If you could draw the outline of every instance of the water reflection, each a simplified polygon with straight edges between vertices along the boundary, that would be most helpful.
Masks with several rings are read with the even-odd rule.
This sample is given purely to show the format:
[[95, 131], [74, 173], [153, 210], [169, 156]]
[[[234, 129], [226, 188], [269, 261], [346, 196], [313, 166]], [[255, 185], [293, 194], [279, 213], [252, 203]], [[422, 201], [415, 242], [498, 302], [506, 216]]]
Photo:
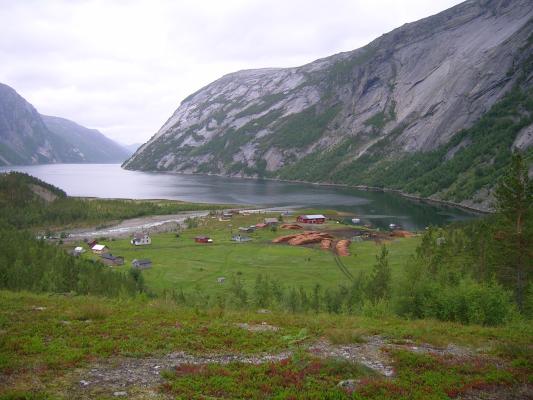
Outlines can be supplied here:
[[26, 172], [61, 188], [73, 196], [88, 196], [112, 198], [163, 199], [175, 199], [194, 202], [225, 203], [283, 207], [306, 207], [334, 209], [347, 212], [361, 219], [363, 223], [370, 223], [378, 227], [385, 228], [392, 223], [402, 226], [407, 229], [421, 229], [430, 225], [441, 225], [451, 221], [473, 218], [477, 215], [459, 209], [413, 201], [391, 193], [367, 192], [350, 188], [259, 180], [223, 178], [224, 177], [180, 175], [165, 173], [149, 173], [123, 170], [117, 164], [52, 164], [33, 166], [1, 167], [0, 171], [15, 170]]

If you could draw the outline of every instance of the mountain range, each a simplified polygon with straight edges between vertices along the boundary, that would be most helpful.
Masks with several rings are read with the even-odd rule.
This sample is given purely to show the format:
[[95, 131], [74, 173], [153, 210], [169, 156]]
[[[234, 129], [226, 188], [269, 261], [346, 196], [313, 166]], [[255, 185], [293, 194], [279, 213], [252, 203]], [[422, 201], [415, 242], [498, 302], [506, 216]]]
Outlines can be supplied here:
[[42, 115], [28, 102], [13, 89], [6, 85], [0, 83], [0, 165], [17, 165], [51, 163], [114, 163], [123, 161], [132, 154], [132, 152], [108, 138], [97, 130], [86, 128], [72, 121], [62, 118]]
[[524, 150], [527, 160], [532, 160], [533, 127], [532, 66], [533, 1], [528, 0], [470, 0], [430, 17], [404, 25], [378, 38], [362, 48], [324, 58], [299, 67], [246, 70], [226, 75], [187, 97], [156, 134], [122, 165], [126, 169], [214, 174], [245, 177], [256, 177], [389, 188], [416, 195], [455, 202], [480, 208], [488, 208], [491, 190], [508, 163], [512, 149]]

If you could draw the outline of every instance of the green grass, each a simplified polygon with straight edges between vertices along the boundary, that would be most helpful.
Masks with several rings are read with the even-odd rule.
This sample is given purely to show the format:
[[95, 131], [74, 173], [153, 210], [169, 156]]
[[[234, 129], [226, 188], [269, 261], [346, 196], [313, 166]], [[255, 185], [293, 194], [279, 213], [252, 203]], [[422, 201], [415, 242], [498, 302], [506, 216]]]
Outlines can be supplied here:
[[[235, 216], [231, 222], [220, 222], [215, 219], [204, 219], [199, 227], [181, 232], [179, 239], [172, 233], [153, 235], [151, 245], [134, 247], [125, 239], [106, 242], [113, 254], [124, 256], [127, 264], [136, 258], [150, 258], [153, 262], [153, 268], [143, 272], [147, 285], [160, 294], [165, 289], [177, 289], [190, 290], [196, 287], [211, 293], [228, 290], [229, 283], [221, 284], [217, 283], [217, 278], [222, 276], [228, 278], [239, 275], [246, 288], [251, 288], [259, 275], [267, 276], [271, 279], [277, 280], [286, 286], [301, 286], [309, 290], [319, 283], [325, 287], [332, 287], [349, 283], [337, 266], [332, 252], [313, 247], [290, 246], [285, 244], [274, 244], [270, 241], [276, 237], [297, 232], [281, 229], [275, 232], [265, 228], [249, 235], [254, 241], [243, 243], [235, 243], [231, 241], [230, 228], [236, 234], [239, 226], [247, 226], [262, 221], [263, 216]], [[369, 272], [374, 264], [376, 255], [381, 247], [371, 240], [352, 244], [350, 249], [352, 254], [348, 257], [343, 257], [343, 262], [354, 276], [361, 272]], [[390, 261], [394, 276], [407, 261], [419, 242], [418, 237], [408, 239], [396, 239], [386, 244], [390, 250]], [[208, 235], [215, 241], [211, 244], [196, 244], [193, 239], [198, 235]], [[343, 224], [329, 223], [323, 229], [349, 228]], [[285, 222], [294, 222], [294, 218], [285, 218]], [[96, 257], [88, 253], [86, 257]]]
[[[214, 390], [220, 390], [219, 396], [225, 398], [264, 398], [262, 393], [268, 385], [267, 398], [328, 398], [347, 398], [335, 385], [340, 379], [363, 378], [363, 387], [356, 392], [356, 398], [444, 399], [471, 387], [485, 388], [491, 385], [516, 385], [526, 380], [533, 356], [528, 349], [533, 338], [531, 323], [519, 322], [496, 328], [472, 326], [428, 320], [410, 321], [389, 317], [378, 319], [354, 316], [290, 314], [274, 312], [268, 314], [246, 311], [232, 311], [214, 308], [204, 312], [179, 306], [161, 299], [151, 300], [141, 297], [134, 300], [115, 300], [86, 296], [39, 295], [20, 292], [0, 291], [0, 376], [6, 384], [0, 388], [0, 399], [17, 398], [69, 398], [60, 396], [68, 387], [79, 383], [69, 381], [69, 372], [84, 368], [90, 369], [94, 362], [122, 357], [135, 358], [181, 351], [196, 354], [242, 354], [275, 353], [293, 348], [290, 338], [301, 337], [302, 328], [306, 331], [304, 343], [311, 343], [324, 337], [338, 343], [361, 343], [364, 336], [379, 334], [397, 343], [409, 340], [443, 346], [452, 343], [480, 348], [500, 358], [497, 364], [489, 357], [487, 363], [472, 359], [453, 359], [400, 352], [392, 352], [397, 377], [391, 380], [378, 377], [358, 365], [332, 360], [316, 360], [298, 350], [288, 362], [277, 362], [254, 366], [235, 363], [225, 366], [207, 365], [194, 371], [186, 366], [165, 375], [166, 385], [160, 389], [185, 399], [202, 394], [215, 396]], [[250, 332], [235, 325], [244, 322], [255, 324], [264, 322], [281, 328], [275, 332]]]

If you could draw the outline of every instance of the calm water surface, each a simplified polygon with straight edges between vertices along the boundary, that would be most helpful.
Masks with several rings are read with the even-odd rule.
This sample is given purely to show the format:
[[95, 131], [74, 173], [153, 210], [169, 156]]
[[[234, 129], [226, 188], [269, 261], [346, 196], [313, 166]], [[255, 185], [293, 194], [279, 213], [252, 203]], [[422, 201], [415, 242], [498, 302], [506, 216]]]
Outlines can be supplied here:
[[257, 180], [226, 178], [212, 176], [182, 175], [163, 173], [152, 173], [122, 170], [118, 164], [51, 164], [31, 166], [0, 167], [0, 171], [16, 170], [28, 173], [65, 190], [70, 196], [80, 196], [112, 198], [159, 199], [174, 199], [193, 202], [219, 203], [257, 205], [271, 207], [310, 207], [334, 209], [349, 212], [365, 221], [380, 227], [386, 227], [391, 223], [400, 224], [407, 229], [421, 229], [430, 225], [439, 225], [456, 220], [462, 220], [476, 217], [476, 215], [456, 208], [412, 201], [391, 193], [369, 192], [347, 188]]

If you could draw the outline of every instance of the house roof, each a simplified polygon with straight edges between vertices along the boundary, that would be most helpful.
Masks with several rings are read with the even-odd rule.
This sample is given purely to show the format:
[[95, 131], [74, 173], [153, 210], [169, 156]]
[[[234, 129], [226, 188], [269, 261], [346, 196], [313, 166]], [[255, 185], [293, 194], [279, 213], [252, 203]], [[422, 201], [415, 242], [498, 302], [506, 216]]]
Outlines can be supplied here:
[[264, 219], [265, 223], [277, 223], [279, 222], [277, 218], [266, 218]]
[[106, 248], [106, 246], [101, 244], [95, 244], [92, 248], [92, 250], [99, 251], [100, 251]]
[[324, 215], [320, 214], [315, 214], [311, 215], [302, 215], [301, 217], [308, 219], [325, 219], [326, 217]]
[[83, 247], [79, 246], [77, 247], [75, 247], [74, 251], [79, 251], [77, 252], [83, 251]]

